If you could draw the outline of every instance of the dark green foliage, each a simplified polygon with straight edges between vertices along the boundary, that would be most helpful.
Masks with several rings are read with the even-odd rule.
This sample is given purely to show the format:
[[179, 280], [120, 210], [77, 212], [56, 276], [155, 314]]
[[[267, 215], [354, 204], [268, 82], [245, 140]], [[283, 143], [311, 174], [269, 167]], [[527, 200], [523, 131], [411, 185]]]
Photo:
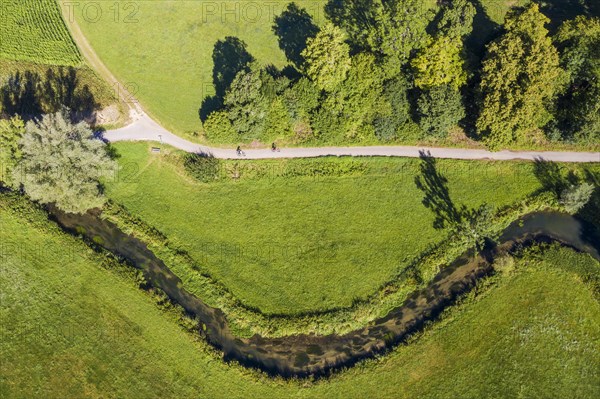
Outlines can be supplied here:
[[344, 123], [345, 138], [352, 139], [368, 137], [368, 130], [377, 114], [390, 114], [389, 104], [384, 101], [382, 95], [384, 78], [382, 69], [375, 64], [375, 58], [371, 55], [364, 52], [353, 57], [352, 64], [346, 79], [342, 84], [339, 90], [328, 98], [326, 104], [333, 110], [339, 109]]
[[321, 93], [319, 89], [308, 78], [301, 78], [299, 81], [285, 91], [283, 97], [287, 107], [290, 112], [293, 119], [298, 120], [306, 118], [319, 106]]
[[425, 30], [434, 17], [434, 12], [426, 8], [421, 0], [397, 0], [392, 2], [382, 1], [380, 6], [379, 1], [375, 1], [375, 22], [369, 33], [368, 40], [371, 50], [381, 58], [387, 77], [393, 77], [400, 73], [402, 66], [408, 62], [413, 52], [423, 47], [426, 43], [429, 36]]
[[553, 101], [562, 84], [562, 71], [559, 65], [558, 53], [549, 37], [545, 25], [549, 20], [540, 12], [537, 4], [533, 3], [522, 10], [513, 10], [507, 17], [505, 25], [506, 32], [496, 41], [488, 46], [488, 52], [482, 70], [480, 113], [477, 124], [480, 133], [485, 139], [490, 148], [500, 148], [516, 141], [526, 142], [536, 129], [544, 127], [552, 120], [551, 110]]
[[375, 134], [378, 139], [385, 142], [394, 140], [398, 137], [399, 129], [410, 121], [410, 102], [408, 101], [407, 92], [409, 88], [408, 82], [400, 75], [395, 78], [384, 83], [384, 88], [383, 93], [384, 99], [389, 105], [390, 112], [387, 114], [382, 114], [376, 117], [374, 121]]
[[325, 9], [326, 13], [330, 20], [348, 32], [349, 38], [355, 47], [375, 53], [382, 63], [387, 77], [392, 77], [400, 73], [401, 66], [407, 62], [413, 50], [420, 48], [427, 38], [426, 27], [433, 18], [434, 13], [425, 7], [421, 0], [400, 0], [392, 1], [376, 0], [372, 1], [360, 0], [330, 0]]
[[[599, 29], [597, 20], [582, 17], [564, 24], [555, 41], [561, 52], [561, 63], [546, 26], [549, 21], [535, 2], [522, 7], [505, 4], [494, 10], [488, 2], [474, 3], [469, 0], [440, 1], [437, 5], [419, 0], [330, 0], [324, 8], [329, 21], [319, 30], [305, 10], [292, 3], [274, 21], [272, 28], [278, 37], [280, 46], [294, 65], [281, 72], [272, 67], [263, 68], [250, 62], [252, 58], [241, 41], [232, 37], [220, 44], [238, 55], [233, 69], [239, 73], [231, 80], [224, 98], [214, 97], [204, 102], [209, 107], [224, 108], [239, 139], [269, 141], [281, 136], [296, 144], [315, 140], [331, 144], [405, 141], [409, 142], [426, 137], [444, 139], [451, 128], [461, 123], [469, 135], [482, 140], [492, 149], [542, 141], [544, 128], [547, 138], [596, 144], [600, 136]], [[215, 116], [206, 130], [209, 140], [230, 141], [227, 125]], [[485, 40], [475, 43], [482, 24], [495, 31], [497, 39], [487, 45], [487, 53], [480, 67]], [[486, 18], [500, 21], [508, 9], [503, 30]], [[214, 54], [229, 53], [221, 49]]]
[[214, 181], [220, 177], [220, 161], [212, 156], [204, 153], [189, 153], [184, 155], [183, 162], [185, 168], [193, 177], [202, 182], [208, 183]]
[[[248, 70], [241, 71], [235, 78], [226, 94], [224, 102], [228, 115], [234, 129], [242, 140], [249, 140], [270, 137], [269, 133], [265, 131], [268, 117], [270, 123], [269, 128], [273, 128], [273, 123], [277, 124], [279, 133], [285, 124], [282, 120], [285, 106], [279, 97], [288, 86], [289, 82], [285, 77], [274, 78], [268, 68], [261, 68], [258, 63], [253, 63]], [[274, 103], [276, 108], [274, 112], [271, 108]]]
[[477, 10], [469, 0], [452, 0], [454, 1], [444, 3], [441, 12], [441, 17], [437, 24], [436, 30], [439, 34], [454, 38], [465, 38], [473, 31], [473, 21]]
[[575, 138], [586, 141], [592, 142], [600, 140], [600, 19], [580, 16], [573, 20], [565, 22], [561, 27], [555, 38], [555, 42], [560, 52], [561, 65], [565, 70], [568, 76], [568, 83], [565, 89], [561, 94], [556, 108], [557, 128], [564, 138], [569, 139]]
[[223, 111], [215, 111], [209, 115], [203, 125], [206, 137], [208, 139], [212, 142], [219, 143], [233, 143], [237, 142], [239, 138], [229, 119], [227, 112]]
[[446, 85], [436, 86], [429, 90], [422, 92], [418, 100], [419, 124], [424, 132], [433, 136], [442, 137], [446, 135], [449, 129], [457, 125], [459, 121], [465, 117], [465, 109], [462, 100], [461, 93], [450, 84]]
[[263, 139], [269, 141], [289, 137], [291, 134], [291, 124], [289, 114], [281, 98], [275, 98], [270, 105], [266, 116], [265, 125], [265, 130], [262, 136]]

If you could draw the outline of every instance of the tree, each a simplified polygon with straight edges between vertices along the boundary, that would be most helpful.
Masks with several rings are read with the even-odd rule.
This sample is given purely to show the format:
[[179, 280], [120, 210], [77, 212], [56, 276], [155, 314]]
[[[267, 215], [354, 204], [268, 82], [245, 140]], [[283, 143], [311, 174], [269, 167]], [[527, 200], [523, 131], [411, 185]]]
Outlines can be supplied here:
[[367, 41], [372, 52], [378, 55], [388, 78], [394, 77], [400, 73], [402, 66], [406, 64], [413, 52], [424, 46], [427, 42], [428, 36], [426, 29], [434, 16], [434, 12], [423, 5], [422, 0], [402, 0], [388, 1], [376, 0], [373, 7], [374, 22], [368, 32]]
[[461, 94], [456, 88], [451, 85], [447, 84], [446, 85], [436, 86], [426, 91], [422, 92], [417, 101], [418, 105], [419, 123], [423, 131], [431, 135], [440, 137], [446, 135], [450, 128], [457, 125], [459, 121], [465, 117], [465, 111]]
[[486, 238], [491, 238], [494, 236], [493, 227], [493, 208], [489, 205], [485, 203], [480, 206], [481, 207], [468, 209], [464, 208], [463, 209], [460, 222], [452, 226], [452, 230], [455, 235], [461, 238], [467, 247], [474, 247], [480, 252], [484, 247]]
[[215, 43], [212, 56], [213, 62], [213, 82], [217, 97], [223, 98], [227, 90], [237, 75], [242, 71], [247, 71], [250, 64], [254, 61], [254, 57], [247, 51], [247, 46], [245, 42], [236, 37], [228, 36], [223, 40], [219, 40]]
[[225, 96], [224, 102], [228, 113], [229, 118], [237, 133], [248, 138], [257, 138], [262, 132], [264, 125], [264, 120], [267, 114], [269, 104], [274, 96], [272, 79], [257, 63], [253, 63], [248, 71], [242, 70], [235, 78]]
[[276, 98], [271, 104], [266, 116], [265, 127], [265, 131], [263, 135], [263, 139], [267, 139], [269, 140], [279, 138], [283, 138], [291, 135], [291, 127], [290, 118], [287, 109], [284, 104], [282, 98]]
[[116, 169], [116, 163], [110, 159], [103, 142], [95, 137], [87, 124], [83, 122], [74, 125], [69, 121], [66, 110], [57, 113], [44, 115], [40, 122], [28, 122], [24, 134], [19, 143], [22, 151], [22, 158], [13, 172], [14, 179], [20, 183], [27, 194], [34, 200], [45, 204], [54, 202], [61, 210], [72, 213], [83, 213], [90, 209], [102, 206], [105, 201], [102, 192], [100, 179]]
[[[339, 107], [344, 124], [345, 138], [356, 138], [364, 135], [364, 129], [371, 126], [375, 116], [386, 112], [389, 105], [382, 97], [384, 77], [382, 69], [376, 64], [374, 55], [362, 53], [354, 56], [347, 78], [340, 86], [339, 91], [328, 98], [325, 105], [328, 106], [333, 103], [339, 103]], [[330, 108], [336, 109], [335, 105]]]
[[595, 189], [593, 185], [586, 182], [584, 182], [578, 185], [572, 185], [562, 191], [559, 201], [566, 211], [572, 214], [576, 213], [588, 203]]
[[563, 132], [563, 138], [569, 138], [574, 137], [592, 142], [600, 139], [600, 18], [587, 18], [582, 15], [573, 20], [567, 21], [562, 25], [554, 39], [560, 53], [561, 66], [565, 69], [568, 83], [559, 98], [556, 115], [558, 120], [558, 129]]
[[478, 250], [483, 249], [486, 238], [493, 238], [493, 208], [485, 203], [477, 208], [468, 208], [463, 204], [456, 206], [450, 196], [447, 178], [438, 172], [435, 159], [427, 152], [421, 151], [420, 156], [421, 161], [420, 168], [420, 175], [415, 178], [416, 187], [423, 192], [424, 196], [422, 201], [423, 205], [434, 213], [435, 217], [433, 224], [434, 229], [441, 229], [448, 228], [453, 235], [470, 247], [474, 246]]
[[463, 39], [469, 35], [473, 29], [473, 21], [477, 11], [471, 2], [467, 0], [452, 0], [454, 1], [444, 3], [441, 12], [441, 16], [437, 24], [436, 30], [442, 35], [455, 39]]
[[401, 72], [401, 67], [407, 63], [414, 50], [421, 48], [425, 43], [428, 36], [426, 30], [427, 26], [433, 19], [435, 13], [421, 0], [330, 0], [325, 8], [328, 18], [347, 32], [351, 41], [358, 50], [371, 52], [376, 55], [378, 61], [383, 67], [387, 78], [392, 78]]
[[13, 180], [11, 179], [12, 171], [18, 163], [22, 155], [19, 145], [19, 141], [25, 132], [25, 127], [24, 123], [20, 117], [16, 116], [6, 120], [0, 120], [0, 182], [12, 187]]
[[342, 31], [331, 23], [326, 23], [321, 30], [314, 38], [308, 38], [306, 49], [301, 53], [306, 61], [306, 74], [314, 81], [318, 88], [332, 93], [346, 77], [348, 70], [350, 69], [351, 61], [349, 53], [349, 46], [344, 42], [345, 37]]
[[320, 104], [320, 91], [310, 79], [303, 77], [285, 91], [283, 96], [285, 104], [291, 115], [294, 120], [307, 120], [311, 114]]
[[[410, 103], [407, 96], [407, 92], [410, 86], [406, 79], [401, 74], [396, 77], [384, 83], [383, 96], [384, 101], [388, 104], [379, 115], [375, 118], [374, 122], [375, 134], [378, 139], [382, 141], [390, 141], [398, 138], [399, 129], [410, 121]], [[385, 112], [388, 108], [390, 112]]]
[[429, 44], [412, 60], [411, 64], [415, 71], [415, 85], [422, 89], [430, 89], [433, 87], [443, 85], [451, 85], [457, 90], [466, 83], [467, 77], [466, 73], [463, 67], [464, 62], [461, 55], [462, 47], [462, 42], [460, 38], [452, 38], [448, 36], [442, 36], [429, 40]]
[[550, 20], [540, 13], [537, 3], [532, 3], [521, 11], [512, 11], [507, 16], [505, 24], [505, 33], [496, 41], [489, 45], [482, 69], [482, 80], [480, 86], [480, 113], [477, 123], [477, 128], [490, 147], [497, 148], [525, 138], [526, 134], [547, 124], [552, 118], [550, 111], [552, 102], [561, 85], [562, 70], [559, 66], [558, 54], [552, 43], [544, 26]]
[[375, 25], [376, 15], [383, 8], [382, 0], [329, 0], [325, 7], [325, 12], [327, 17], [332, 23], [341, 28], [347, 33], [350, 41], [354, 49], [360, 51], [371, 50], [369, 42], [369, 33], [373, 30]]

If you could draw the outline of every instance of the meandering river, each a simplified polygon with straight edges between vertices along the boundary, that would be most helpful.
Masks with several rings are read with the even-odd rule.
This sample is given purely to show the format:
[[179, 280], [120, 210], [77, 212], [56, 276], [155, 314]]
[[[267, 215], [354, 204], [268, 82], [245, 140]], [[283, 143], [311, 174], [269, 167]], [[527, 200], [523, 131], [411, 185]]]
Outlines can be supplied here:
[[101, 218], [96, 212], [83, 215], [66, 214], [51, 208], [51, 217], [67, 231], [77, 234], [82, 234], [89, 240], [93, 240], [106, 249], [126, 259], [142, 271], [150, 284], [163, 290], [171, 300], [180, 305], [189, 313], [197, 317], [201, 323], [199, 333], [204, 335], [209, 343], [223, 351], [226, 360], [234, 359], [246, 366], [259, 368], [273, 375], [288, 377], [293, 376], [324, 375], [337, 368], [350, 366], [359, 361], [385, 351], [419, 329], [424, 322], [434, 318], [459, 295], [473, 287], [479, 279], [493, 271], [490, 260], [498, 254], [510, 250], [517, 242], [556, 241], [580, 251], [589, 253], [600, 262], [600, 236], [597, 229], [571, 216], [554, 212], [530, 214], [507, 228], [502, 235], [498, 244], [481, 255], [470, 257], [463, 255], [442, 270], [426, 288], [413, 294], [401, 305], [382, 318], [376, 320], [362, 328], [343, 335], [300, 335], [277, 338], [267, 338], [256, 335], [246, 339], [236, 337], [231, 333], [226, 317], [221, 310], [206, 305], [203, 301], [186, 291], [179, 278], [138, 239], [123, 232], [114, 224]]

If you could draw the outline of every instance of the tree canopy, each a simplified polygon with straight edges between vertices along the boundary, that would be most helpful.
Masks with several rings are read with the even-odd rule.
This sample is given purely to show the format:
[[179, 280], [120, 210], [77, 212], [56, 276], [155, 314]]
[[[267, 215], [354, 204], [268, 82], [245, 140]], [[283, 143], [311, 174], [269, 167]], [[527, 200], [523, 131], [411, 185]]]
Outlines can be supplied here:
[[507, 145], [516, 140], [524, 140], [527, 134], [535, 129], [543, 127], [552, 119], [551, 104], [561, 86], [562, 70], [559, 65], [559, 57], [545, 26], [550, 21], [540, 12], [537, 4], [532, 3], [523, 10], [512, 10], [506, 18], [504, 35], [488, 46], [487, 55], [483, 61], [480, 91], [480, 113], [477, 124], [480, 134], [484, 135], [488, 145], [494, 148]]
[[69, 120], [65, 111], [52, 114], [44, 115], [40, 121], [27, 123], [24, 134], [19, 143], [22, 154], [18, 167], [13, 172], [14, 179], [21, 184], [24, 190], [30, 198], [44, 204], [55, 203], [58, 208], [69, 213], [83, 213], [90, 209], [102, 206], [105, 201], [102, 193], [101, 182], [102, 177], [113, 175], [118, 166], [108, 155], [104, 143], [95, 137], [88, 125], [84, 121], [73, 125]]
[[433, 87], [443, 85], [450, 85], [457, 89], [464, 85], [467, 79], [466, 73], [463, 67], [463, 60], [461, 55], [462, 43], [460, 38], [453, 38], [449, 36], [442, 36], [430, 40], [428, 45], [413, 59], [412, 65], [415, 70], [415, 85], [420, 88], [425, 89], [430, 89]]
[[330, 92], [334, 91], [346, 77], [348, 70], [350, 69], [351, 61], [349, 53], [349, 47], [345, 42], [345, 36], [342, 30], [330, 23], [326, 23], [316, 37], [308, 39], [306, 49], [301, 53], [306, 61], [306, 70], [307, 76], [313, 80], [318, 88]]
[[25, 125], [21, 118], [15, 115], [12, 119], [0, 119], [0, 182], [8, 186], [13, 186], [12, 171], [20, 160], [22, 155], [19, 145], [19, 141], [25, 132]]
[[555, 38], [556, 43], [560, 52], [561, 65], [566, 71], [568, 83], [561, 95], [557, 109], [558, 126], [566, 138], [579, 137], [591, 141], [600, 139], [600, 18], [591, 18], [580, 16], [573, 20], [567, 21], [560, 28]]
[[[241, 40], [229, 36], [215, 45], [215, 83], [217, 95], [206, 99], [200, 111], [207, 139], [219, 141], [289, 139], [294, 142], [313, 140], [329, 144], [387, 142], [419, 139], [450, 140], [449, 132], [466, 135], [496, 149], [560, 140], [595, 145], [600, 138], [600, 23], [598, 18], [583, 16], [564, 22], [565, 15], [557, 15], [545, 4], [552, 21], [541, 12], [537, 3], [531, 1], [526, 7], [503, 5], [499, 11], [505, 18], [502, 26], [493, 21], [499, 15], [489, 15], [489, 4], [480, 5], [469, 0], [426, 2], [419, 0], [328, 0], [325, 9], [327, 21], [317, 26], [307, 11], [292, 2], [274, 20], [273, 30], [290, 64], [280, 70], [273, 66], [261, 66], [247, 52]], [[232, 64], [222, 68], [229, 58]]]

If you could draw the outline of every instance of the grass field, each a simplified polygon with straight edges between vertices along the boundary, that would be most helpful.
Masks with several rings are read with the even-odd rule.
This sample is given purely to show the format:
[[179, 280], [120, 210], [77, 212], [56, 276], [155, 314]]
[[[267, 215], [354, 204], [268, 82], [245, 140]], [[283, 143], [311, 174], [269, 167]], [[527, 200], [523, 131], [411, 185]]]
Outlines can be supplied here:
[[[149, 144], [117, 143], [116, 147], [123, 170], [121, 179], [111, 181], [107, 187], [107, 195], [166, 235], [171, 246], [184, 250], [246, 305], [271, 314], [290, 314], [347, 307], [356, 299], [364, 299], [393, 277], [399, 270], [430, 245], [443, 239], [448, 232], [434, 230], [432, 226], [433, 215], [421, 203], [422, 194], [413, 183], [420, 161], [413, 159], [326, 159], [288, 161], [305, 169], [353, 165], [355, 171], [348, 176], [334, 177], [277, 177], [278, 171], [286, 165], [284, 161], [243, 162], [248, 172], [236, 180], [227, 177], [215, 183], [200, 183], [188, 176], [173, 154], [149, 154]], [[486, 201], [496, 206], [509, 205], [540, 187], [532, 173], [530, 163], [440, 161], [439, 168], [449, 178], [451, 194], [457, 201], [473, 206]], [[271, 173], [261, 178], [249, 178], [252, 168], [265, 168]], [[180, 271], [179, 276], [194, 285], [193, 271]], [[221, 174], [228, 177], [235, 161], [222, 164]]]
[[287, 397], [310, 398], [423, 398], [450, 397], [470, 398], [493, 397], [597, 397], [599, 393], [600, 306], [589, 288], [573, 273], [562, 268], [598, 270], [599, 265], [586, 255], [577, 255], [567, 250], [551, 251], [538, 261], [518, 262], [515, 274], [500, 280], [477, 299], [468, 300], [408, 346], [402, 346], [381, 360], [368, 362], [319, 382], [273, 380], [224, 363], [177, 325], [170, 313], [159, 310], [149, 297], [118, 273], [98, 266], [102, 258], [87, 251], [81, 243], [50, 228], [44, 217], [25, 206], [18, 212], [6, 209], [4, 199], [0, 197], [0, 236], [2, 244], [2, 259], [0, 273], [0, 393], [2, 397], [19, 398], [43, 397], [52, 398], [78, 397], [163, 398], [185, 397], [210, 398], [278, 398]]
[[[271, 31], [274, 16], [280, 14], [290, 1], [245, 2], [233, 1], [214, 2], [205, 0], [197, 1], [90, 2], [81, 0], [75, 14], [76, 18], [87, 38], [103, 61], [121, 82], [135, 88], [133, 93], [148, 110], [154, 116], [168, 129], [188, 137], [201, 128], [198, 111], [205, 96], [214, 94], [212, 75], [213, 62], [212, 57], [214, 44], [228, 36], [235, 36], [247, 43], [249, 52], [261, 63], [274, 65], [281, 68], [287, 64], [284, 53], [279, 49], [276, 36]], [[322, 8], [326, 1], [302, 0], [295, 3], [311, 12], [316, 23], [322, 22], [324, 17]], [[101, 18], [88, 18], [83, 10], [87, 3], [97, 3], [101, 9]], [[117, 16], [113, 9], [115, 3], [121, 12]]]
[[82, 60], [78, 50], [71, 37], [63, 21], [59, 7], [55, 0], [2, 0], [0, 7], [0, 58], [29, 61], [45, 64], [75, 66], [81, 64]]

